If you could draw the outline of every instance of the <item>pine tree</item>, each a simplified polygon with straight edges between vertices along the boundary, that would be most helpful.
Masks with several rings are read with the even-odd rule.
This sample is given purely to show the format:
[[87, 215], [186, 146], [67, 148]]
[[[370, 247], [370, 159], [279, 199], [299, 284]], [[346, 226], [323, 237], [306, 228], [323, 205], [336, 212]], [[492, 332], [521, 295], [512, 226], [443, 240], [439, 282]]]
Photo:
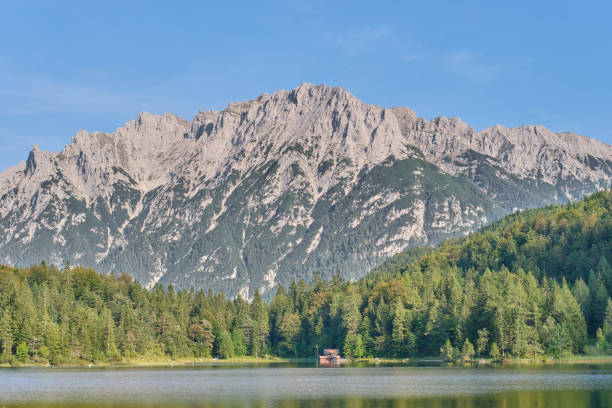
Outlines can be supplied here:
[[478, 334], [477, 345], [478, 356], [480, 357], [481, 353], [485, 353], [487, 350], [489, 339], [489, 333], [487, 329], [485, 328], [481, 328], [483, 329], [478, 330]]
[[602, 277], [604, 283], [608, 291], [608, 295], [612, 294], [612, 267], [604, 255], [600, 256], [597, 267], [597, 271]]
[[228, 331], [224, 328], [220, 328], [215, 336], [216, 352], [218, 357], [228, 359], [233, 357], [234, 347], [231, 337]]
[[267, 308], [261, 297], [259, 290], [256, 288], [251, 306], [251, 317], [253, 322], [253, 326], [251, 344], [251, 354], [256, 357], [261, 357], [267, 352], [267, 340], [269, 328]]
[[500, 355], [500, 353], [497, 343], [493, 342], [491, 345], [490, 350], [490, 355], [493, 360], [496, 361], [499, 359]]
[[103, 340], [102, 338], [104, 352], [108, 358], [117, 358], [117, 350], [115, 340], [115, 330], [114, 323], [111, 312], [108, 308], [104, 307], [101, 313], [100, 318], [102, 324]]
[[16, 351], [16, 355], [17, 359], [23, 363], [28, 359], [28, 355], [29, 351], [27, 346], [25, 342], [21, 342], [17, 347]]
[[602, 329], [598, 328], [596, 332], [596, 346], [597, 350], [601, 353], [605, 353], [608, 351], [609, 345], [607, 340], [603, 333]]
[[355, 358], [360, 358], [364, 357], [365, 353], [365, 349], [362, 338], [361, 334], [357, 333], [359, 334], [356, 334], [354, 340], [354, 344], [352, 348], [352, 356]]
[[45, 344], [49, 351], [49, 355], [48, 359], [51, 364], [56, 365], [61, 364], [64, 360], [64, 352], [61, 339], [60, 328], [55, 322], [51, 322], [47, 328], [47, 331], [45, 337]]
[[591, 287], [591, 293], [589, 308], [589, 329], [591, 333], [595, 332], [597, 328], [602, 327], [605, 312], [607, 307], [608, 297], [608, 293], [601, 275], [597, 274], [593, 280], [593, 282], [589, 282], [589, 286]]
[[608, 299], [603, 325], [603, 333], [606, 337], [609, 343], [612, 343], [612, 300]]
[[354, 349], [355, 337], [361, 321], [361, 314], [359, 310], [359, 305], [360, 301], [359, 296], [355, 291], [351, 291], [344, 296], [341, 309], [341, 318], [342, 326], [345, 330], [343, 346], [343, 353], [349, 356], [354, 356]]
[[0, 317], [0, 347], [1, 355], [0, 357], [3, 362], [9, 362], [12, 355], [13, 339], [11, 325], [11, 315], [8, 307]]
[[579, 278], [574, 284], [572, 291], [573, 294], [580, 306], [582, 313], [586, 316], [588, 311], [590, 295], [590, 291], [588, 287], [582, 278]]
[[300, 316], [296, 313], [287, 313], [282, 316], [279, 331], [279, 335], [281, 340], [279, 343], [280, 348], [287, 354], [292, 356], [297, 357], [297, 343], [301, 327], [301, 321]]
[[454, 360], [455, 352], [454, 348], [451, 343], [449, 339], [446, 339], [446, 340], [440, 351], [444, 357], [447, 361], [452, 361]]
[[399, 357], [404, 357], [407, 353], [405, 342], [406, 338], [406, 329], [404, 324], [405, 320], [405, 316], [406, 312], [402, 304], [398, 302], [395, 309], [392, 324], [391, 345], [394, 356]]
[[[234, 355], [238, 357], [243, 356], [247, 354], [247, 348], [245, 342], [244, 336], [240, 330], [234, 330], [231, 336], [232, 342], [234, 346]], [[210, 355], [210, 351], [207, 352], [209, 353], [204, 355]]]
[[570, 350], [575, 353], [581, 351], [586, 343], [587, 333], [587, 329], [585, 320], [578, 303], [570, 291], [565, 279], [563, 279], [559, 294], [559, 298], [563, 306], [563, 307], [555, 309], [560, 312], [560, 322], [564, 324], [568, 331], [570, 338]]
[[505, 353], [510, 335], [511, 335], [512, 327], [511, 323], [508, 322], [508, 313], [504, 304], [498, 304], [495, 312], [494, 325], [496, 329], [497, 338], [499, 342], [501, 350], [501, 355], [505, 357]]
[[462, 348], [462, 356], [465, 361], [471, 361], [474, 354], [475, 353], [474, 348], [472, 344], [469, 340], [470, 339], [466, 339]]

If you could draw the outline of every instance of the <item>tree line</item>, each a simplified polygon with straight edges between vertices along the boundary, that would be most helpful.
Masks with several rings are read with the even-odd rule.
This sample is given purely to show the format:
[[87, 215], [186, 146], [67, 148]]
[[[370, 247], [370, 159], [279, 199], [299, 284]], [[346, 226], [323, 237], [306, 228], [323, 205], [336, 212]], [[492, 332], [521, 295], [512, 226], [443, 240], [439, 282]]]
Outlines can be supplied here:
[[251, 300], [228, 299], [221, 293], [176, 289], [159, 285], [148, 291], [126, 274], [116, 277], [96, 273], [92, 268], [66, 266], [61, 269], [43, 264], [25, 268], [0, 267], [0, 362], [61, 364], [147, 358], [267, 356], [314, 357], [317, 348], [340, 348], [347, 357], [405, 357], [441, 355], [449, 358], [483, 356], [500, 357], [530, 357], [543, 353], [556, 356], [572, 353], [609, 353], [612, 342], [612, 269], [611, 265], [612, 192], [604, 191], [572, 204], [520, 212], [503, 219], [478, 232], [427, 251], [415, 261], [406, 253], [393, 258], [364, 278], [354, 282], [345, 281], [339, 272], [329, 282], [316, 277], [310, 282], [298, 281], [285, 288], [279, 286], [268, 304], [257, 290]]

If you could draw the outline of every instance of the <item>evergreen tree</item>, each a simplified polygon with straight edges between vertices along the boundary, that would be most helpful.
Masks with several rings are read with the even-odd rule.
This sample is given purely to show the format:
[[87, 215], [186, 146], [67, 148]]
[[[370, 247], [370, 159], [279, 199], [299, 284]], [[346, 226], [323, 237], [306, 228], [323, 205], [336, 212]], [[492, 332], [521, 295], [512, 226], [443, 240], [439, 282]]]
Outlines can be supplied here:
[[117, 351], [115, 340], [115, 331], [114, 322], [110, 310], [104, 306], [100, 318], [102, 324], [103, 332], [103, 337], [102, 342], [104, 351], [107, 357], [112, 358], [118, 358]]
[[491, 345], [490, 350], [490, 355], [493, 360], [497, 361], [500, 357], [501, 356], [497, 343], [493, 342]]
[[446, 339], [445, 344], [441, 347], [440, 351], [444, 357], [447, 361], [453, 361], [455, 356], [455, 351], [449, 339]]
[[28, 356], [29, 350], [25, 342], [21, 342], [17, 347], [16, 351], [16, 355], [17, 359], [23, 363], [28, 359]]
[[343, 301], [341, 309], [341, 318], [342, 326], [345, 330], [343, 346], [343, 352], [349, 356], [354, 356], [354, 346], [358, 329], [361, 321], [361, 314], [359, 310], [360, 299], [356, 291], [352, 291], [347, 293]]
[[352, 357], [359, 358], [365, 357], [364, 356], [366, 351], [363, 342], [361, 334], [356, 334], [354, 338], [354, 343], [352, 346]]
[[483, 329], [478, 330], [478, 334], [477, 345], [478, 356], [480, 357], [481, 353], [485, 353], [487, 350], [489, 339], [489, 333], [487, 329], [485, 328], [481, 328]]
[[603, 334], [606, 336], [609, 343], [612, 343], [612, 300], [608, 299], [606, 310], [604, 318], [603, 329]]
[[258, 289], [256, 289], [251, 306], [251, 317], [253, 324], [251, 343], [251, 354], [256, 357], [262, 357], [267, 351], [267, 339], [269, 331], [267, 307], [263, 301], [263, 300]]
[[405, 316], [406, 312], [402, 304], [398, 302], [394, 312], [394, 316], [392, 322], [392, 327], [391, 342], [392, 350], [393, 354], [397, 357], [403, 357], [407, 355], [409, 350], [406, 349], [406, 339]]
[[596, 346], [597, 350], [601, 353], [605, 353], [608, 351], [609, 345], [609, 344], [601, 328], [598, 328], [596, 334]]
[[582, 313], [586, 316], [588, 312], [590, 297], [590, 292], [589, 288], [581, 277], [575, 283], [572, 291], [575, 298], [579, 304], [581, 309]]
[[473, 356], [475, 353], [474, 347], [473, 346], [469, 339], [466, 339], [462, 348], [462, 356], [465, 361], [471, 361]]
[[0, 347], [1, 355], [0, 357], [3, 362], [9, 362], [11, 358], [12, 354], [13, 340], [11, 324], [12, 320], [11, 315], [7, 308], [0, 317]]
[[221, 358], [228, 359], [233, 357], [234, 350], [234, 346], [230, 335], [227, 329], [220, 328], [215, 337], [215, 347], [217, 356]]
[[240, 330], [233, 330], [231, 337], [234, 348], [234, 355], [238, 357], [245, 356], [248, 352], [244, 336]]
[[603, 323], [603, 320], [607, 306], [608, 298], [608, 292], [601, 274], [591, 274], [591, 278], [589, 284], [591, 288], [591, 294], [589, 306], [589, 312], [588, 314], [590, 318], [589, 322], [589, 326], [591, 333], [595, 332], [597, 328], [602, 327]]
[[209, 356], [214, 339], [213, 333], [213, 329], [211, 324], [207, 319], [202, 319], [199, 323], [195, 323], [191, 324], [188, 328], [188, 335], [191, 340], [197, 343], [196, 352], [198, 356]]
[[282, 316], [279, 329], [279, 338], [281, 339], [279, 343], [279, 349], [284, 350], [284, 354], [296, 357], [298, 352], [297, 348], [301, 325], [301, 319], [297, 313], [287, 313]]
[[607, 259], [604, 255], [601, 255], [598, 262], [597, 267], [597, 271], [601, 276], [604, 283], [608, 291], [608, 295], [612, 294], [612, 267], [609, 263]]

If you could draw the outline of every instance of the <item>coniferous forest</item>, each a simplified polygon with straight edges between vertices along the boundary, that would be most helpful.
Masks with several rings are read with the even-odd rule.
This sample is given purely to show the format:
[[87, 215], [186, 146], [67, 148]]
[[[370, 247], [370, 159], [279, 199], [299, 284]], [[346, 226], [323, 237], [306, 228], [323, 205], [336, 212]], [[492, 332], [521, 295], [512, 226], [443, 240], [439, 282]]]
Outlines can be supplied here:
[[604, 191], [572, 204], [524, 211], [508, 216], [480, 231], [432, 249], [412, 250], [393, 257], [366, 277], [355, 282], [343, 281], [341, 272], [330, 281], [295, 282], [288, 288], [280, 287], [268, 304], [257, 291], [250, 302], [204, 291], [176, 291], [173, 287], [145, 289], [126, 274], [117, 277], [99, 274], [90, 268], [38, 265], [25, 269], [0, 266], [0, 363], [69, 364], [89, 362], [117, 362], [127, 359], [186, 358], [255, 356], [314, 357], [316, 348], [336, 347], [349, 357], [416, 357], [421, 356], [517, 358], [545, 355], [559, 357], [570, 354], [605, 354], [611, 351], [612, 337], [612, 192]]

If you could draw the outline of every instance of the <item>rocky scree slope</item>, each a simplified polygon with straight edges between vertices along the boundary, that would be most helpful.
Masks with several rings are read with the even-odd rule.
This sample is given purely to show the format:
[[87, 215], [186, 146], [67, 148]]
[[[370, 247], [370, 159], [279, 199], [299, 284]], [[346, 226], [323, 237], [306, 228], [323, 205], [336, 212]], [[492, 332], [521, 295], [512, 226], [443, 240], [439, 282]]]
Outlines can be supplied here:
[[441, 117], [428, 121], [406, 108], [387, 109], [364, 103], [342, 88], [304, 84], [291, 91], [283, 90], [241, 103], [232, 103], [223, 111], [198, 112], [191, 122], [170, 114], [160, 116], [144, 113], [112, 134], [80, 131], [60, 153], [40, 151], [36, 145], [25, 162], [0, 174], [0, 262], [23, 267], [41, 261], [90, 265], [106, 273], [127, 272], [149, 287], [158, 282], [184, 288], [207, 288], [249, 298], [258, 287], [268, 297], [276, 286], [319, 273], [325, 279], [340, 269], [346, 278], [357, 278], [389, 256], [408, 247], [435, 244], [444, 239], [466, 233], [519, 208], [565, 202], [609, 186], [612, 175], [612, 147], [572, 133], [553, 133], [540, 125], [509, 128], [497, 126], [478, 132], [458, 119]]

